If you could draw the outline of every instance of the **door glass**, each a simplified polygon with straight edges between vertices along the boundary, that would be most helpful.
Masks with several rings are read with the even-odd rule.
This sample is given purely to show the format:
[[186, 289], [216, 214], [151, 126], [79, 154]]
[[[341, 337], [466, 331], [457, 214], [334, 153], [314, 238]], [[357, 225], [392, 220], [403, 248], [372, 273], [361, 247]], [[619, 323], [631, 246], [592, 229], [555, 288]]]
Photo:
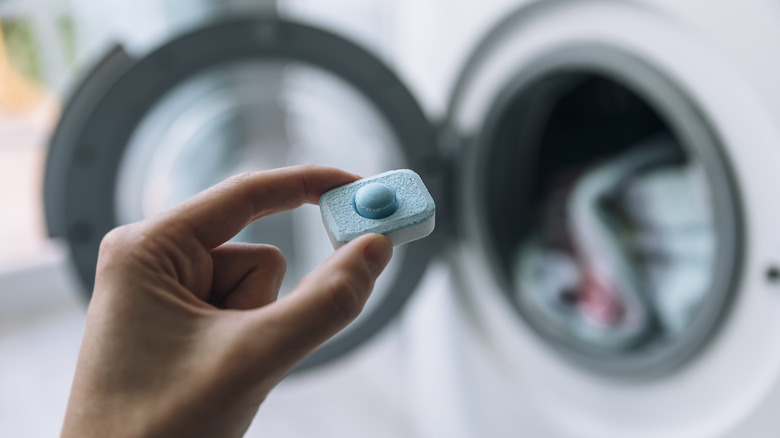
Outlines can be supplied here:
[[[169, 208], [198, 192], [234, 174], [304, 163], [313, 163], [334, 166], [365, 176], [405, 166], [401, 146], [377, 108], [360, 92], [339, 78], [321, 69], [298, 62], [255, 61], [229, 64], [208, 70], [189, 79], [161, 98], [139, 125], [131, 138], [120, 166], [116, 195], [116, 215], [119, 223], [132, 222]], [[318, 206], [306, 205], [294, 211], [278, 214], [255, 222], [237, 236], [235, 241], [273, 244], [283, 251], [287, 260], [287, 273], [279, 295], [287, 294], [304, 275], [312, 270], [334, 251], [322, 225]], [[385, 274], [380, 278], [361, 318], [370, 316], [374, 304], [386, 293], [403, 257], [404, 247], [399, 247]]]

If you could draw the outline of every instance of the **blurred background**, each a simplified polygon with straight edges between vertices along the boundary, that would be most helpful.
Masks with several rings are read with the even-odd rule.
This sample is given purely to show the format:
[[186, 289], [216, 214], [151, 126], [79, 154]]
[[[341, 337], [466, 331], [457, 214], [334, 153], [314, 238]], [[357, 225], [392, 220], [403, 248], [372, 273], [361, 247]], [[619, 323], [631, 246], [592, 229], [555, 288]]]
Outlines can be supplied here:
[[[437, 230], [431, 237], [399, 248], [359, 320], [318, 351], [270, 395], [246, 436], [507, 437], [771, 437], [780, 425], [780, 350], [771, 334], [780, 329], [780, 213], [773, 195], [780, 156], [780, 54], [780, 6], [776, 1], [560, 0], [415, 1], [411, 0], [105, 0], [0, 0], [0, 436], [55, 436], [63, 418], [91, 287], [98, 242], [107, 229], [160, 212], [232, 174], [308, 162], [337, 166], [366, 176], [401, 167], [419, 172], [437, 200]], [[289, 263], [282, 294], [332, 252], [315, 205], [251, 224], [235, 240], [271, 243], [283, 249]]]

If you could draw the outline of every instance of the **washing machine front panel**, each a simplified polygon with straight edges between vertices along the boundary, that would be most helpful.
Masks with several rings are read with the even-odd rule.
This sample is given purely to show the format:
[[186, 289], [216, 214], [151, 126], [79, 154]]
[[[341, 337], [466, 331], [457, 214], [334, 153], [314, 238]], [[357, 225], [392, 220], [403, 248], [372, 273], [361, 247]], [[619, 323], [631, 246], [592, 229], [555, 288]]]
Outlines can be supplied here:
[[[164, 210], [232, 174], [308, 162], [337, 166], [367, 175], [394, 168], [413, 167], [422, 175], [435, 197], [440, 197], [435, 155], [434, 130], [411, 95], [397, 77], [371, 54], [336, 36], [316, 29], [268, 18], [218, 23], [169, 42], [141, 59], [133, 60], [117, 50], [113, 56], [121, 56], [123, 71], [104, 82], [110, 85], [91, 89], [87, 82], [74, 97], [52, 142], [47, 183], [48, 214], [52, 230], [68, 238], [77, 268], [87, 287], [91, 288], [100, 237], [116, 225], [138, 220]], [[438, 236], [400, 248], [358, 320], [306, 360], [301, 368], [320, 363], [346, 352], [379, 330], [401, 307], [437, 250]], [[288, 258], [288, 274], [281, 293], [286, 293], [307, 273], [333, 252], [315, 206], [308, 206], [257, 222], [238, 235], [236, 240], [277, 244]], [[87, 149], [92, 159], [79, 161], [77, 151]], [[99, 70], [92, 76], [112, 76]]]
[[[539, 415], [531, 426], [511, 416], [484, 418], [485, 423], [504, 422], [509, 437], [530, 430], [550, 436], [740, 436], [738, 427], [747, 427], [749, 411], [771, 393], [780, 369], [778, 351], [764, 333], [778, 329], [775, 276], [777, 235], [768, 224], [779, 215], [769, 199], [773, 164], [779, 163], [778, 136], [771, 114], [747, 77], [714, 43], [668, 14], [643, 4], [597, 1], [577, 2], [542, 2], [523, 9], [495, 30], [461, 78], [450, 117], [453, 129], [466, 139], [454, 153], [461, 163], [456, 228], [461, 239], [454, 257], [465, 318], [480, 338], [464, 348], [492, 355], [491, 360], [473, 362], [469, 373], [502, 382], [507, 390], [501, 397], [485, 388], [502, 385], [467, 385], [475, 399], [501, 403], [483, 411], [508, 412], [506, 405], [532, 405]], [[672, 185], [680, 191], [697, 187], [709, 207], [699, 219], [708, 218], [714, 246], [708, 251], [707, 286], [677, 335], [655, 345], [640, 337], [618, 349], [594, 337], [574, 338], [543, 326], [543, 308], [518, 304], [516, 270], [502, 243], [520, 240], [533, 209], [522, 199], [535, 165], [544, 170], [543, 156], [508, 154], [496, 153], [496, 119], [518, 132], [512, 139], [519, 149], [528, 144], [544, 144], [545, 133], [533, 127], [561, 122], [554, 112], [568, 106], [563, 100], [593, 80], [603, 90], [620, 85], [645, 102], [658, 119], [630, 130], [636, 132], [660, 122], [678, 145], [677, 151], [695, 176], [691, 185]], [[489, 197], [498, 193], [496, 203], [514, 204], [517, 210], [491, 208]], [[531, 109], [506, 103], [514, 90]], [[507, 167], [504, 190], [491, 176], [501, 175], [501, 166]], [[608, 131], [611, 136], [600, 138], [602, 147], [618, 134]], [[599, 156], [597, 170], [611, 160]], [[621, 108], [619, 102], [606, 102], [606, 108]], [[578, 202], [570, 202], [565, 208], [576, 211]], [[512, 160], [525, 166], [511, 171]], [[594, 141], [583, 134], [575, 140]], [[614, 120], [629, 123], [617, 113]]]

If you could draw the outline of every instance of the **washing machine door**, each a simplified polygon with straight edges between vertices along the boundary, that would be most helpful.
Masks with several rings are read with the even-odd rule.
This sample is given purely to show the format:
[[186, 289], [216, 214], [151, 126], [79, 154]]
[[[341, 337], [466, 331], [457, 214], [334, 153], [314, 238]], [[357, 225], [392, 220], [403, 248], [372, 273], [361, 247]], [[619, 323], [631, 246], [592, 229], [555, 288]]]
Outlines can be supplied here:
[[[418, 104], [398, 77], [372, 54], [332, 33], [270, 17], [218, 22], [171, 41], [137, 59], [118, 47], [99, 63], [72, 95], [51, 142], [46, 172], [45, 197], [47, 224], [51, 235], [65, 239], [88, 296], [91, 291], [100, 240], [112, 227], [141, 219], [169, 207], [235, 173], [305, 163], [332, 165], [365, 175], [398, 168], [413, 168], [422, 176], [435, 198], [440, 197], [441, 183], [436, 167], [434, 131]], [[405, 302], [437, 249], [440, 232], [430, 238], [399, 247], [385, 274], [380, 278], [363, 314], [347, 329], [310, 356], [299, 369], [325, 362], [354, 348], [386, 324]], [[288, 292], [298, 280], [333, 252], [315, 206], [308, 206], [256, 222], [235, 238], [241, 241], [271, 243], [282, 249], [289, 263], [281, 294]]]
[[780, 237], [765, 221], [778, 216], [766, 188], [773, 172], [762, 160], [778, 160], [775, 120], [750, 86], [751, 80], [715, 43], [667, 13], [644, 4], [593, 0], [532, 2], [498, 24], [473, 52], [454, 91], [447, 129], [452, 139], [446, 152], [458, 163], [453, 196], [457, 237], [456, 249], [451, 254], [459, 287], [457, 295], [442, 295], [433, 307], [451, 312], [433, 343], [451, 354], [439, 362], [459, 365], [449, 378], [440, 373], [419, 377], [423, 396], [447, 390], [450, 395], [431, 415], [451, 436], [619, 437], [623, 436], [706, 437], [751, 435], [734, 431], [778, 384], [780, 359], [768, 333], [777, 329], [776, 250], [767, 245]]

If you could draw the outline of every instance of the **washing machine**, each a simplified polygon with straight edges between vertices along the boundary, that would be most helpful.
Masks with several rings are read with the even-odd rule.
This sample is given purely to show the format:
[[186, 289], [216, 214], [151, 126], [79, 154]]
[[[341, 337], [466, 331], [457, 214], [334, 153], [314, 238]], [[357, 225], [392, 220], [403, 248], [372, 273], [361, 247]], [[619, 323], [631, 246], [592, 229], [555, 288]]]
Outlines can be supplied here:
[[[775, 168], [780, 161], [780, 54], [780, 4], [772, 1], [688, 1], [546, 0], [443, 5], [461, 13], [441, 15], [441, 23], [407, 22], [409, 33], [433, 25], [439, 36], [408, 45], [425, 66], [425, 53], [451, 53], [446, 62], [428, 55], [431, 71], [447, 70], [447, 97], [437, 111], [420, 83], [437, 80], [409, 62], [390, 67], [379, 55], [332, 31], [278, 14], [229, 17], [213, 21], [137, 55], [116, 46], [74, 91], [51, 142], [45, 185], [47, 222], [51, 234], [65, 239], [86, 291], [91, 289], [100, 238], [113, 227], [161, 211], [231, 174], [303, 162], [330, 164], [368, 175], [395, 168], [410, 167], [422, 176], [438, 205], [437, 229], [430, 237], [399, 248], [364, 312], [355, 323], [309, 357], [295, 372], [304, 372], [354, 351], [400, 313], [413, 364], [414, 409], [421, 436], [648, 437], [775, 437], [780, 426], [780, 351], [772, 334], [780, 330], [780, 210], [773, 201]], [[236, 239], [277, 244], [288, 257], [287, 288], [331, 252], [315, 206], [282, 215], [249, 227]], [[448, 272], [447, 281], [430, 288], [416, 287], [434, 260]], [[486, 27], [470, 22], [476, 16], [493, 19]]]

